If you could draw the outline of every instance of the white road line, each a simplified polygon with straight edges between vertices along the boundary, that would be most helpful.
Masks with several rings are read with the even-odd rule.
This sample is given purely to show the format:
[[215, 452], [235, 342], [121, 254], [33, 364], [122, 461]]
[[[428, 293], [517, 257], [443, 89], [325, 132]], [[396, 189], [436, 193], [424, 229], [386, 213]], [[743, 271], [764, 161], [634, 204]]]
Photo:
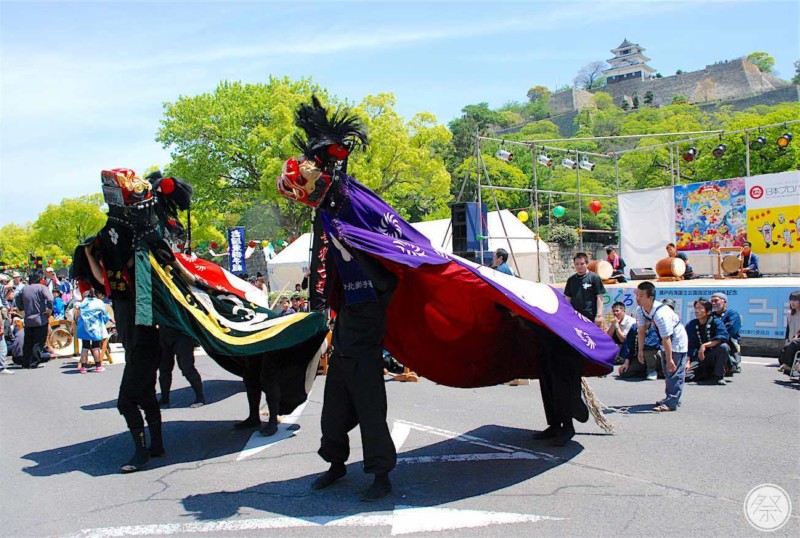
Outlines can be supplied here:
[[746, 361], [742, 360], [741, 363], [745, 364], [762, 365], [768, 365], [777, 364], [777, 358], [776, 360], [767, 362], [750, 361]]
[[503, 452], [501, 453], [482, 453], [462, 454], [410, 457], [398, 457], [397, 462], [407, 464], [427, 463], [448, 462], [487, 461], [492, 460], [513, 460], [517, 459], [534, 460], [545, 459], [536, 454], [528, 452], [517, 452], [511, 453]]
[[145, 525], [84, 529], [67, 537], [72, 538], [104, 538], [130, 536], [170, 535], [174, 534], [238, 532], [257, 530], [278, 529], [305, 527], [365, 527], [392, 526], [391, 535], [398, 535], [518, 523], [534, 523], [544, 521], [560, 521], [566, 518], [526, 514], [428, 507], [396, 506], [391, 514], [371, 514], [342, 517], [333, 515], [296, 518], [281, 516], [272, 518]]

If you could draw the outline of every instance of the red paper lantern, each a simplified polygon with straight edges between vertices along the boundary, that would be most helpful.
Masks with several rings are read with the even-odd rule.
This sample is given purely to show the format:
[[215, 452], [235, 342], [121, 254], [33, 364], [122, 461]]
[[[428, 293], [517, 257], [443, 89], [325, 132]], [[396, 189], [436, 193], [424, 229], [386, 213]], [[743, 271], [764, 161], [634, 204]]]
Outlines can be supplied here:
[[251, 248], [255, 248], [256, 244], [256, 242], [254, 241], [250, 241], [248, 244], [249, 247]]
[[64, 265], [65, 263], [65, 266], [68, 262], [69, 261], [65, 258], [61, 260]]
[[592, 200], [589, 204], [589, 208], [592, 213], [596, 215], [598, 213], [602, 210], [602, 203], [597, 200]]
[[55, 263], [54, 262], [53, 260], [48, 260], [48, 265], [51, 266]]
[[217, 249], [218, 248], [218, 244], [216, 242], [212, 242], [211, 244], [211, 248], [213, 249]]

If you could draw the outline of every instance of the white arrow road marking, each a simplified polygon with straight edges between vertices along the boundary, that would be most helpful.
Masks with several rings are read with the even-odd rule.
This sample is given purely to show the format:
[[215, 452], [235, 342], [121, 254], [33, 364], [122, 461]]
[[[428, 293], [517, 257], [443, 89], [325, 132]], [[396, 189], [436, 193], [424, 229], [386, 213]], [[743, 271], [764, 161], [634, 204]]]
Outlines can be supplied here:
[[451, 440], [467, 443], [495, 450], [500, 453], [481, 453], [411, 457], [398, 457], [398, 463], [410, 463], [454, 462], [471, 461], [498, 460], [525, 459], [532, 460], [562, 461], [562, 458], [543, 452], [539, 452], [512, 445], [497, 443], [478, 437], [459, 433], [406, 421], [394, 421], [392, 436], [395, 440], [395, 432], [403, 426], [409, 429], [431, 434]]
[[408, 437], [410, 433], [411, 429], [410, 425], [404, 422], [396, 421], [393, 424], [391, 435], [396, 451], [399, 452], [402, 446]]
[[285, 440], [295, 436], [299, 428], [296, 423], [309, 400], [307, 400], [289, 415], [284, 416], [282, 420], [278, 425], [278, 432], [272, 436], [267, 437], [262, 435], [257, 431], [252, 434], [246, 445], [237, 458], [237, 462], [243, 460]]
[[295, 528], [300, 527], [365, 527], [392, 526], [391, 534], [396, 535], [457, 529], [481, 527], [492, 525], [564, 520], [564, 518], [526, 514], [425, 507], [397, 506], [391, 514], [372, 514], [343, 517], [333, 516], [318, 516], [306, 518], [295, 518], [283, 516], [273, 518], [146, 525], [84, 529], [67, 537], [72, 538], [103, 538], [129, 536], [168, 535], [174, 534], [238, 532], [255, 530]]

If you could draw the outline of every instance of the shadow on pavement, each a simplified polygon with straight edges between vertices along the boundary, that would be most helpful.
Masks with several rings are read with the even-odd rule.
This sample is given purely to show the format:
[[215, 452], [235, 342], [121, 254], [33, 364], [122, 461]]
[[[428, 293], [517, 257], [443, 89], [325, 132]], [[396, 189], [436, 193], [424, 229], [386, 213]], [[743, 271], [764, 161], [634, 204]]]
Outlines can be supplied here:
[[787, 380], [774, 380], [774, 383], [777, 385], [796, 390], [800, 390], [800, 383]]
[[[239, 452], [243, 449], [253, 432], [253, 429], [237, 430], [233, 428], [234, 420], [228, 421], [167, 421], [163, 423], [163, 434], [167, 453], [165, 457], [153, 458], [143, 472], [182, 463], [202, 461]], [[133, 446], [129, 432], [125, 430], [115, 435], [95, 439], [72, 445], [26, 454], [23, 458], [35, 462], [35, 465], [24, 467], [23, 471], [32, 476], [50, 476], [77, 471], [93, 476], [102, 476], [119, 473], [119, 466], [125, 463], [133, 453]]]
[[[243, 381], [210, 379], [202, 382], [207, 405], [224, 400], [240, 392], [244, 392], [244, 386]], [[193, 390], [189, 387], [183, 387], [183, 388], [171, 390], [170, 394], [171, 408], [188, 407], [194, 402], [195, 396]], [[81, 406], [81, 410], [89, 410], [116, 409], [117, 399]], [[243, 399], [242, 406], [242, 415], [246, 417], [247, 411], [247, 402]]]
[[301, 519], [319, 518], [321, 514], [337, 519], [363, 513], [391, 509], [397, 504], [425, 507], [436, 506], [501, 490], [535, 477], [569, 461], [583, 450], [583, 446], [574, 441], [561, 448], [550, 447], [544, 442], [535, 442], [530, 439], [530, 430], [487, 425], [462, 435], [460, 440], [450, 439], [398, 454], [398, 465], [391, 474], [393, 492], [383, 500], [371, 504], [359, 502], [359, 494], [369, 487], [373, 475], [364, 475], [361, 461], [349, 463], [347, 476], [325, 490], [313, 491], [309, 488], [317, 475], [327, 469], [327, 464], [321, 460], [314, 473], [291, 479], [265, 483], [238, 491], [223, 491], [187, 496], [183, 501], [184, 508], [198, 520], [223, 520], [239, 514], [243, 509], [253, 508]]

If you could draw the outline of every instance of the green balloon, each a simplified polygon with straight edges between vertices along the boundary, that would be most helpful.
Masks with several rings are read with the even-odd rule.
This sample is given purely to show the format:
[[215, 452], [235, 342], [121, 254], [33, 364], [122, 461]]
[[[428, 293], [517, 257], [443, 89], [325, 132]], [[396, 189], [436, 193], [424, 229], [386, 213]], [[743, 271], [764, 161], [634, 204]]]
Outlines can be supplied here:
[[562, 217], [565, 215], [566, 211], [564, 207], [559, 205], [560, 206], [555, 206], [552, 211], [554, 216], [558, 217]]

